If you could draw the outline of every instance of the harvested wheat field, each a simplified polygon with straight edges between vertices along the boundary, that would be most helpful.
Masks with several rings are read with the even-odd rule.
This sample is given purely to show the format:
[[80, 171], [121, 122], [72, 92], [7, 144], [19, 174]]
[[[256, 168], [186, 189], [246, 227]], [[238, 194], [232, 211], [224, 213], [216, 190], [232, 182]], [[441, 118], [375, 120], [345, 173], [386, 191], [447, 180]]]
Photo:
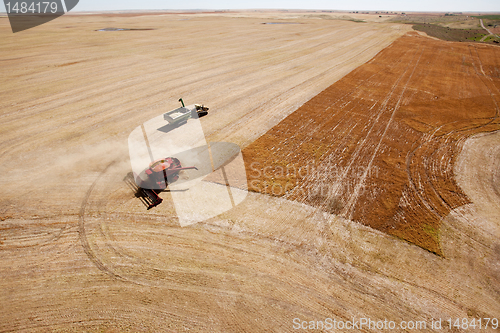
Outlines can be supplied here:
[[[454, 331], [444, 326], [447, 319], [500, 318], [500, 231], [498, 181], [500, 135], [495, 131], [499, 59], [495, 48], [443, 42], [406, 32], [411, 27], [372, 19], [363, 24], [341, 17], [320, 17], [301, 12], [238, 12], [232, 13], [159, 13], [144, 15], [67, 15], [36, 28], [12, 35], [7, 19], [0, 18], [1, 94], [0, 185], [0, 332], [295, 332], [296, 321], [351, 321], [367, 318], [374, 321], [420, 322], [420, 331], [432, 331], [430, 324], [441, 317], [444, 332]], [[312, 172], [292, 182], [293, 187], [284, 197], [251, 191], [240, 205], [214, 218], [181, 228], [168, 192], [161, 193], [164, 203], [148, 211], [123, 179], [131, 170], [126, 139], [132, 130], [143, 123], [179, 106], [179, 97], [187, 102], [208, 104], [211, 113], [200, 120], [208, 140], [234, 142], [244, 149], [247, 167], [257, 160], [264, 166], [299, 164], [315, 164], [328, 186], [338, 184], [325, 198], [301, 196], [301, 190], [319, 185]], [[438, 236], [438, 240], [398, 226], [406, 223]], [[382, 331], [364, 327], [358, 331]], [[430, 60], [444, 63], [441, 69]], [[445, 110], [454, 111], [452, 121]], [[257, 169], [247, 169], [250, 177]]]

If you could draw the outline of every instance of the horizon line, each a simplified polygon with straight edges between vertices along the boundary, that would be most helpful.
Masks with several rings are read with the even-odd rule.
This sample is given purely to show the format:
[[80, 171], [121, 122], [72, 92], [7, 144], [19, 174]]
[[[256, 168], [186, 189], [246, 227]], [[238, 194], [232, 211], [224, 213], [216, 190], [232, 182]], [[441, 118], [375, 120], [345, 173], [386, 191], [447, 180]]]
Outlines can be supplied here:
[[[377, 10], [355, 9], [306, 9], [272, 8], [258, 8], [236, 9], [221, 9], [202, 8], [198, 9], [115, 9], [93, 10], [72, 10], [65, 14], [86, 13], [95, 13], [118, 12], [141, 12], [145, 13], [150, 12], [194, 12], [207, 11], [212, 13], [223, 12], [254, 11], [261, 11], [265, 12], [278, 11], [287, 11], [310, 12], [345, 12], [355, 14], [362, 14], [379, 13], [379, 12], [396, 14], [401, 13], [448, 13], [461, 15], [470, 14], [500, 14], [500, 11], [453, 11], [425, 10], [393, 10], [381, 9]], [[7, 14], [7, 12], [0, 10], [0, 14]]]

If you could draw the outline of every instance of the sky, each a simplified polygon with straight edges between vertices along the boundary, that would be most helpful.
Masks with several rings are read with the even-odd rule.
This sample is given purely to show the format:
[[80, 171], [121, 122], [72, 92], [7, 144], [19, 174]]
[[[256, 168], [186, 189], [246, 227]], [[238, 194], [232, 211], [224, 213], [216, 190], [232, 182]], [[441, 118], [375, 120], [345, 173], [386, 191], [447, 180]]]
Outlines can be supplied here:
[[332, 1], [324, 0], [256, 0], [250, 1], [246, 0], [242, 1], [228, 0], [210, 0], [206, 1], [196, 0], [185, 0], [181, 1], [163, 0], [80, 0], [74, 11], [126, 10], [169, 9], [265, 9], [269, 8], [274, 9], [315, 9], [338, 10], [411, 11], [468, 12], [481, 12], [485, 11], [494, 12], [500, 12], [500, 0], [349, 0], [351, 1], [341, 0]]

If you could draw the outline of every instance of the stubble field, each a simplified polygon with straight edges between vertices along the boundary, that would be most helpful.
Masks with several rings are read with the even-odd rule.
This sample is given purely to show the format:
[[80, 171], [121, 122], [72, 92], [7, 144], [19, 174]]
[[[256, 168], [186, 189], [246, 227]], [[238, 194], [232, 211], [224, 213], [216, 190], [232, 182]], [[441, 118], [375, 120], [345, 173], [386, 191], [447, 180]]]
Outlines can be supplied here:
[[[499, 135], [495, 133], [458, 141], [465, 147], [443, 163], [454, 170], [455, 180], [446, 179], [463, 200], [439, 216], [440, 256], [360, 223], [357, 199], [352, 201], [352, 216], [318, 206], [252, 192], [241, 205], [215, 218], [184, 228], [179, 226], [169, 193], [162, 193], [165, 202], [148, 212], [122, 179], [129, 171], [127, 136], [139, 124], [178, 106], [177, 99], [209, 105], [212, 112], [201, 120], [208, 141], [230, 141], [244, 148], [297, 113], [338, 80], [365, 63], [375, 67], [372, 58], [380, 52], [402, 53], [402, 60], [392, 65], [394, 73], [380, 72], [394, 88], [394, 96], [401, 96], [404, 89], [416, 96], [434, 95], [406, 83], [425, 53], [426, 37], [404, 36], [421, 42], [416, 50], [399, 51], [400, 39], [410, 27], [397, 24], [309, 18], [302, 13], [244, 13], [236, 14], [93, 15], [66, 16], [35, 29], [13, 35], [5, 18], [0, 20], [2, 80], [1, 84], [0, 199], [0, 305], [0, 332], [168, 332], [197, 331], [232, 332], [293, 331], [293, 319], [310, 320], [365, 318], [400, 321], [464, 318], [499, 317], [500, 254], [497, 180]], [[491, 105], [497, 99], [496, 63], [480, 68], [480, 50], [465, 69], [483, 83], [484, 108], [476, 118], [491, 117]], [[423, 132], [440, 121], [439, 114], [428, 124], [417, 114], [406, 117], [409, 134], [425, 143]], [[94, 31], [109, 27], [154, 30]], [[378, 108], [380, 121], [387, 121], [386, 108]], [[416, 175], [428, 169], [410, 163]], [[362, 122], [367, 116], [345, 109]], [[372, 91], [363, 92], [353, 89], [362, 98]], [[304, 114], [307, 125], [315, 118]], [[275, 21], [295, 24], [261, 24]], [[429, 90], [442, 87], [437, 82]]]

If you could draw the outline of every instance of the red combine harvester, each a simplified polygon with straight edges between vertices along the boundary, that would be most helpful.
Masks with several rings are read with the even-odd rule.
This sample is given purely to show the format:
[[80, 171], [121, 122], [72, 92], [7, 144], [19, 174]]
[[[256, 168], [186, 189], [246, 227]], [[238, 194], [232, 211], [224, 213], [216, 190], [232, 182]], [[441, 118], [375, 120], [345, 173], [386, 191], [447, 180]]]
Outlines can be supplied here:
[[157, 195], [168, 186], [168, 183], [172, 183], [178, 180], [180, 171], [192, 169], [198, 170], [195, 166], [189, 167], [183, 167], [178, 159], [173, 157], [162, 158], [151, 163], [145, 172], [148, 177], [148, 180], [142, 183], [140, 187], [145, 194], [150, 199], [149, 203], [148, 210], [160, 204], [164, 200]]

